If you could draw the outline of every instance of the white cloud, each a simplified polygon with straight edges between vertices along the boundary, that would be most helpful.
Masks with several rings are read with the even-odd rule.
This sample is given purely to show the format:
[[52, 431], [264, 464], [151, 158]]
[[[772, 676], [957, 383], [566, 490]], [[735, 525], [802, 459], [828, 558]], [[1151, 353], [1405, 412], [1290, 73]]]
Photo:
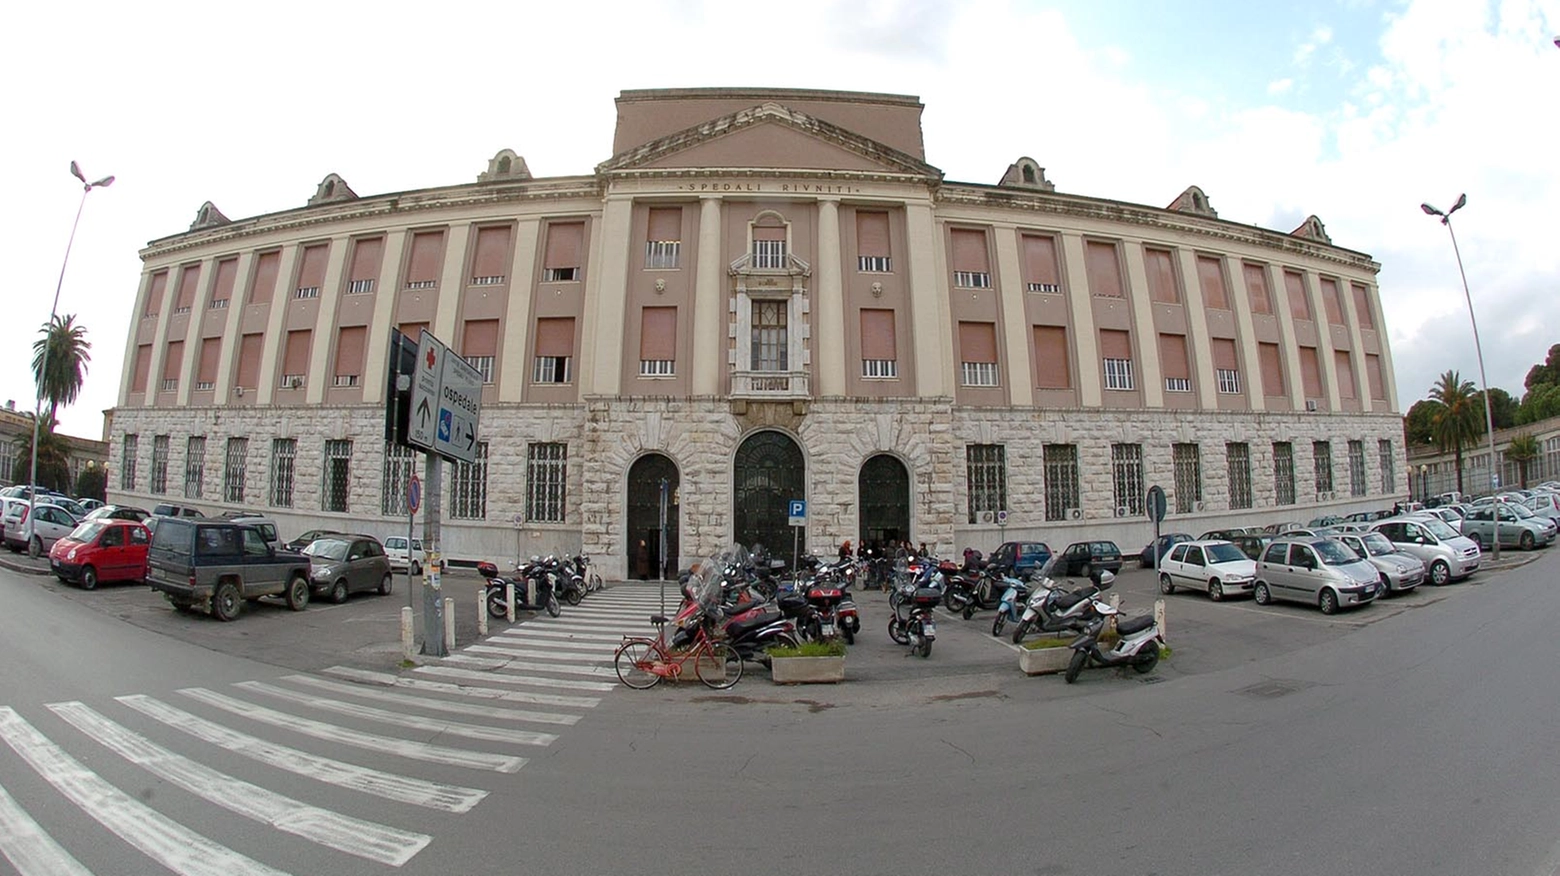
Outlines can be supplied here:
[[1279, 95], [1288, 93], [1292, 90], [1294, 83], [1293, 78], [1283, 78], [1269, 83], [1267, 87], [1267, 93], [1270, 95]]

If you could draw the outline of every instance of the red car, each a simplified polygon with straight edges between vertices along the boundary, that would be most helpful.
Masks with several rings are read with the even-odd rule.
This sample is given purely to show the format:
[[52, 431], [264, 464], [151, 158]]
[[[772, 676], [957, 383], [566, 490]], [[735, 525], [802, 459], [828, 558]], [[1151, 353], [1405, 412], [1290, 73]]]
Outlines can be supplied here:
[[91, 590], [101, 581], [142, 581], [148, 573], [148, 550], [151, 538], [150, 531], [142, 523], [120, 519], [97, 519], [82, 523], [66, 537], [59, 539], [50, 550], [50, 568], [62, 581], [79, 582], [84, 589]]

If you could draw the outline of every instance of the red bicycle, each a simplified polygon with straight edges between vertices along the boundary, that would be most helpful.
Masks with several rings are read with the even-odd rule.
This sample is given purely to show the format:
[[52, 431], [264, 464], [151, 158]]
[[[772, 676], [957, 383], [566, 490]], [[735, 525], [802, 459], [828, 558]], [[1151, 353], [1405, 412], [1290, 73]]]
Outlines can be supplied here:
[[[657, 615], [649, 619], [658, 629], [657, 637], [626, 637], [615, 653], [614, 666], [617, 676], [628, 687], [640, 690], [651, 688], [665, 678], [679, 680], [685, 676], [687, 663], [692, 660], [694, 676], [709, 688], [721, 690], [730, 688], [742, 678], [744, 664], [738, 652], [725, 642], [711, 637], [714, 607], [705, 605], [706, 600], [694, 598], [695, 584], [684, 587], [685, 601], [676, 618], [670, 620], [675, 630], [671, 640], [667, 640], [668, 617]], [[715, 593], [720, 593], [717, 582]]]

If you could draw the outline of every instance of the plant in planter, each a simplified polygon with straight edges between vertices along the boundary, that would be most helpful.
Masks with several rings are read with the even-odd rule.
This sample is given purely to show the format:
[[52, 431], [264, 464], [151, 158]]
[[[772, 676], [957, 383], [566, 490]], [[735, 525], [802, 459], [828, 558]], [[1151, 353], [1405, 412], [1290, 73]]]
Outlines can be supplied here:
[[793, 647], [777, 647], [769, 649], [773, 682], [779, 684], [808, 683], [832, 683], [844, 680], [844, 662], [846, 650], [844, 644], [835, 639], [821, 642], [805, 642]]

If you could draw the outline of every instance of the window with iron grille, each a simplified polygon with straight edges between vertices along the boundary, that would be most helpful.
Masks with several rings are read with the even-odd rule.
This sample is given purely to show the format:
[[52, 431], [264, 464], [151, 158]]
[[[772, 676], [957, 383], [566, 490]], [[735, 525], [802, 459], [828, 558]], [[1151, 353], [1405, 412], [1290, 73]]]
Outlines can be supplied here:
[[1313, 445], [1313, 455], [1315, 470], [1315, 487], [1318, 494], [1331, 493], [1334, 489], [1331, 448], [1330, 441], [1315, 441]]
[[184, 498], [199, 499], [203, 491], [206, 440], [204, 436], [192, 436], [187, 439], [187, 445], [184, 476]]
[[1105, 388], [1109, 390], [1131, 390], [1135, 387], [1131, 359], [1105, 358], [1103, 362], [1105, 377]]
[[680, 240], [646, 241], [646, 252], [645, 269], [675, 269], [679, 267], [680, 261]]
[[1045, 444], [1043, 448], [1044, 485], [1045, 493], [1045, 520], [1050, 521], [1068, 520], [1074, 510], [1081, 513], [1077, 446], [1069, 444]]
[[272, 445], [269, 490], [269, 504], [274, 507], [289, 508], [293, 506], [293, 500], [295, 476], [296, 439], [273, 439]]
[[963, 288], [991, 288], [990, 272], [980, 272], [954, 271], [954, 287]]
[[1237, 394], [1241, 393], [1239, 371], [1234, 369], [1216, 369], [1216, 378], [1217, 392], [1221, 394]]
[[229, 437], [226, 442], [223, 499], [227, 503], [239, 504], [244, 502], [246, 484], [248, 439], [240, 437]]
[[138, 449], [138, 436], [134, 434], [127, 434], [123, 437], [121, 464], [121, 480], [120, 489], [134, 491], [136, 479], [136, 468]]
[[532, 522], [564, 522], [566, 513], [567, 445], [563, 443], [535, 443], [527, 445], [527, 474], [526, 519]]
[[870, 273], [892, 273], [891, 258], [887, 256], [858, 256], [858, 271]]
[[578, 267], [555, 267], [553, 268], [545, 268], [543, 272], [543, 282], [574, 282], [578, 280]]
[[13, 475], [18, 447], [13, 441], [0, 441], [0, 480], [9, 483], [14, 481]]
[[502, 285], [506, 279], [506, 275], [487, 275], [483, 276], [475, 276], [471, 278], [470, 286], [493, 286]]
[[762, 269], [785, 269], [788, 265], [786, 254], [786, 241], [780, 240], [754, 240], [753, 268]]
[[151, 492], [155, 494], [163, 494], [167, 492], [167, 474], [169, 451], [169, 435], [159, 435], [154, 437], [152, 461], [152, 477]]
[[360, 279], [350, 281], [347, 292], [350, 294], [365, 294], [372, 293], [374, 289], [376, 280], [371, 279]]
[[1202, 492], [1199, 445], [1191, 443], [1175, 443], [1172, 448], [1173, 459], [1175, 499], [1177, 513], [1192, 513], [1203, 500]]
[[422, 290], [433, 289], [436, 285], [436, 280], [421, 280], [417, 281], [408, 281], [405, 288], [408, 290]]
[[295, 299], [316, 299], [320, 297], [320, 287], [316, 286], [310, 286], [308, 287], [298, 287], [295, 291]]
[[1293, 505], [1296, 501], [1295, 476], [1293, 446], [1290, 442], [1274, 442], [1273, 447], [1275, 495], [1276, 505]]
[[533, 383], [567, 384], [571, 381], [572, 357], [550, 356], [539, 356], [535, 358], [533, 377]]
[[322, 476], [322, 510], [333, 512], [347, 512], [349, 508], [348, 496], [352, 447], [352, 440], [326, 440], [324, 448], [324, 466]]
[[884, 379], [897, 377], [897, 360], [889, 359], [882, 360], [870, 359], [863, 359], [862, 364], [862, 377], [867, 378], [875, 378]]
[[1192, 389], [1190, 378], [1180, 378], [1168, 377], [1165, 379], [1166, 391], [1171, 392], [1190, 393]]
[[1242, 442], [1226, 443], [1226, 451], [1229, 482], [1229, 508], [1234, 509], [1251, 508], [1253, 504], [1252, 491], [1252, 476], [1249, 445]]
[[228, 309], [230, 299], [226, 298], [217, 298], [210, 301], [209, 309], [214, 310]]
[[1351, 440], [1348, 445], [1349, 455], [1351, 495], [1357, 497], [1366, 495], [1366, 469], [1364, 443], [1359, 440]]
[[454, 465], [451, 479], [450, 514], [451, 519], [481, 520], [486, 518], [487, 479], [488, 471], [488, 443], [478, 442], [473, 463], [458, 462]]
[[481, 374], [482, 385], [489, 385], [493, 383], [494, 356], [469, 356], [464, 359]]
[[1113, 444], [1111, 449], [1114, 504], [1118, 510], [1125, 508], [1128, 516], [1145, 514], [1145, 500], [1142, 449], [1141, 444]]
[[998, 372], [997, 363], [977, 362], [961, 362], [962, 385], [974, 387], [993, 387], [998, 386]]
[[382, 469], [381, 514], [385, 516], [404, 516], [408, 515], [407, 490], [412, 475], [415, 455], [410, 447], [386, 441]]
[[1387, 495], [1395, 491], [1395, 460], [1391, 439], [1380, 439], [1378, 443], [1379, 465], [1381, 477], [1381, 492]]
[[761, 300], [752, 302], [751, 359], [751, 369], [757, 371], [788, 371], [788, 302]]
[[966, 447], [968, 520], [969, 524], [978, 522], [981, 512], [995, 512], [1006, 508], [1006, 477], [1005, 446], [994, 444], [971, 444]]
[[1026, 283], [1026, 291], [1037, 293], [1060, 293], [1062, 290], [1060, 284], [1055, 283], [1033, 282]]

